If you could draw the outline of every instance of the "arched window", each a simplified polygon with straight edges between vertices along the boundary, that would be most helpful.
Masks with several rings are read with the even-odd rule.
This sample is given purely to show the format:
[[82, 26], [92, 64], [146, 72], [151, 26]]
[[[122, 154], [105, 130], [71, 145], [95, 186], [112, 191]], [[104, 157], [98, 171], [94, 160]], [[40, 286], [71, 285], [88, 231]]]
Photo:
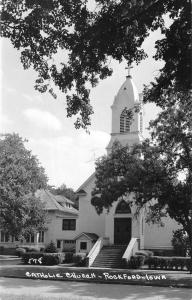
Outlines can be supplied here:
[[131, 214], [131, 210], [129, 204], [124, 200], [122, 200], [117, 206], [115, 213], [118, 214]]
[[129, 132], [130, 130], [130, 118], [127, 108], [125, 108], [122, 112], [120, 116], [120, 133]]

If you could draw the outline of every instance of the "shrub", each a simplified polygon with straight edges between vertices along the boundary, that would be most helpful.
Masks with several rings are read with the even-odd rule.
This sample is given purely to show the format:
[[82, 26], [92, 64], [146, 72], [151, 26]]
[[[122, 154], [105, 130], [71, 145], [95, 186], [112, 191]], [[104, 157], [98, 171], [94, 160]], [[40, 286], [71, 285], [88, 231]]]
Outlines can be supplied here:
[[137, 251], [135, 254], [135, 256], [143, 256], [144, 258], [144, 264], [148, 259], [149, 257], [153, 256], [153, 252], [148, 250], [139, 250], [141, 251]]
[[189, 268], [190, 262], [190, 258], [188, 257], [170, 257], [152, 256], [154, 257], [149, 257], [146, 262], [147, 266], [148, 264], [149, 269], [163, 269], [174, 270], [178, 270], [178, 269], [182, 270], [186, 267], [188, 270]]
[[147, 250], [142, 250], [148, 255], [146, 256], [150, 257], [154, 255], [153, 251]]
[[44, 253], [38, 252], [40, 253], [35, 252], [33, 253], [26, 253], [22, 255], [22, 262], [25, 264], [45, 265], [56, 265], [63, 262], [64, 258], [64, 254], [62, 253]]
[[4, 246], [0, 246], [0, 254], [4, 254]]
[[56, 253], [57, 251], [57, 249], [53, 241], [51, 241], [50, 244], [47, 245], [45, 249], [45, 252], [48, 253]]
[[64, 253], [70, 252], [75, 253], [76, 248], [74, 247], [63, 247], [62, 252], [66, 252]]
[[153, 252], [148, 250], [139, 250], [141, 251], [137, 251], [135, 254], [137, 257], [138, 255], [141, 256], [148, 257], [153, 255]]
[[16, 252], [16, 248], [12, 247], [4, 247], [4, 252], [2, 253], [1, 254], [13, 256], [18, 256], [18, 253]]
[[130, 260], [127, 262], [127, 268], [134, 269], [140, 268], [144, 263], [144, 256], [140, 255], [142, 256], [138, 255], [139, 256], [134, 255], [136, 256], [131, 256]]
[[18, 247], [20, 248], [16, 248], [16, 254], [20, 257], [24, 254], [26, 253], [26, 249], [24, 248]]
[[76, 254], [74, 254], [73, 258], [73, 262], [77, 265], [79, 265], [82, 260], [82, 257], [80, 255]]
[[192, 259], [188, 259], [187, 261], [186, 259], [186, 267], [188, 271], [191, 271], [192, 269]]
[[189, 251], [189, 238], [186, 232], [182, 229], [177, 229], [179, 230], [173, 231], [172, 245], [174, 249], [175, 255], [182, 256], [186, 256]]
[[49, 255], [43, 256], [43, 264], [48, 265], [56, 265], [60, 263], [59, 257], [57, 256], [52, 255], [48, 254]]
[[73, 262], [73, 252], [66, 252], [65, 255], [65, 263], [69, 263]]
[[73, 257], [73, 262], [74, 262], [76, 266], [86, 266], [86, 254], [84, 253], [79, 254], [78, 252], [78, 254], [74, 254]]
[[25, 250], [28, 252], [39, 252], [39, 249], [35, 248], [30, 248], [30, 247]]

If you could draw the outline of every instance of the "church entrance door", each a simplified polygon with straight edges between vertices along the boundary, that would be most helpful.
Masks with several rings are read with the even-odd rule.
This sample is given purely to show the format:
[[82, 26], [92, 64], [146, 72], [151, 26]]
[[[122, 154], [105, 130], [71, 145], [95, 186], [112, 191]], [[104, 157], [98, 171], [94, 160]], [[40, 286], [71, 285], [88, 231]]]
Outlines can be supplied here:
[[114, 244], [124, 245], [129, 243], [131, 238], [131, 229], [132, 219], [130, 218], [115, 218], [114, 221]]

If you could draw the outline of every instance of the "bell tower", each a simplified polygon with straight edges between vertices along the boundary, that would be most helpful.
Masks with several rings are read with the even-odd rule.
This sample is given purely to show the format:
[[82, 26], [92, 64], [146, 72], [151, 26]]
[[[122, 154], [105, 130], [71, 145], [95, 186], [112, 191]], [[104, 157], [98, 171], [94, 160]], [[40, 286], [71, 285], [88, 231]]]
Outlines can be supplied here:
[[[133, 144], [140, 143], [142, 139], [143, 121], [142, 95], [143, 94], [139, 94], [130, 74], [130, 69], [133, 68], [128, 66], [126, 69], [128, 69], [128, 74], [124, 83], [123, 83], [114, 99], [113, 105], [111, 106], [112, 110], [112, 123], [111, 138], [109, 143], [107, 147], [107, 154], [109, 154], [113, 145], [114, 141], [119, 141], [123, 146], [127, 145], [132, 146]], [[132, 114], [131, 122], [130, 120], [130, 114]]]

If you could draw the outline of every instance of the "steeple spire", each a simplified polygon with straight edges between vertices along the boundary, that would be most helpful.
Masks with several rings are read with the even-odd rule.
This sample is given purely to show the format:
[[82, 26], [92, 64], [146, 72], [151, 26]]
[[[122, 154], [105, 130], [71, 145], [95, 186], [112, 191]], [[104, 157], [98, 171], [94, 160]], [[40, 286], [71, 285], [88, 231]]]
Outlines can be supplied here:
[[[107, 148], [108, 155], [111, 151], [114, 141], [119, 141], [123, 146], [128, 144], [130, 147], [134, 144], [140, 143], [142, 139], [142, 134], [141, 130], [142, 118], [141, 111], [135, 111], [134, 108], [136, 105], [140, 104], [139, 95], [136, 87], [131, 77], [130, 72], [133, 66], [128, 65], [125, 69], [129, 71], [125, 81], [120, 88], [114, 100], [112, 107], [112, 119], [111, 138]], [[129, 123], [129, 111], [133, 111], [133, 119]]]
[[131, 73], [130, 75], [131, 71], [131, 69], [134, 67], [128, 64], [126, 68], [125, 66], [125, 69], [128, 70], [128, 74], [127, 77], [131, 77]]

